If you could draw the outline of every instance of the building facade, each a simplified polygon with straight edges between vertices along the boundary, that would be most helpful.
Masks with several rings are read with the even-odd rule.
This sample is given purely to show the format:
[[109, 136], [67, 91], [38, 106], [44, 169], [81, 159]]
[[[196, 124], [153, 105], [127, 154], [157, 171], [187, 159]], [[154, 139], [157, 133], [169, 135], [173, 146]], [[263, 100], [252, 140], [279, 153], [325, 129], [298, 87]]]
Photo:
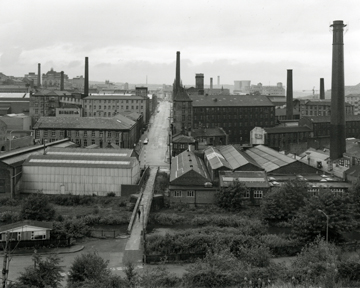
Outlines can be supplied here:
[[359, 115], [360, 113], [360, 94], [351, 94], [346, 96], [345, 97], [345, 102], [350, 104], [354, 106], [354, 115]]
[[[303, 100], [295, 99], [294, 102], [294, 109], [300, 112], [300, 118], [306, 116], [327, 116], [331, 115], [331, 100], [329, 99]], [[354, 105], [347, 103], [345, 103], [345, 115], [354, 115]]]
[[133, 148], [138, 141], [137, 136], [137, 123], [122, 115], [119, 114], [111, 118], [96, 117], [41, 117], [34, 126], [35, 136], [37, 140], [43, 143], [55, 141], [59, 139], [68, 138], [80, 147], [86, 147], [92, 145], [96, 145], [101, 148], [105, 148], [114, 144], [122, 148]]
[[222, 127], [229, 136], [229, 143], [250, 143], [250, 132], [255, 126], [264, 127], [271, 127], [275, 125], [275, 106], [266, 96], [238, 95], [224, 95], [220, 97], [200, 96], [192, 98], [193, 114], [193, 123], [192, 127], [195, 129], [202, 128], [211, 128]]
[[[57, 72], [53, 70], [53, 68], [51, 68], [51, 70], [46, 73], [42, 75], [42, 86], [46, 88], [53, 88], [58, 89], [60, 88], [61, 78], [61, 72]], [[64, 81], [67, 81], [68, 79], [68, 75], [64, 74]]]

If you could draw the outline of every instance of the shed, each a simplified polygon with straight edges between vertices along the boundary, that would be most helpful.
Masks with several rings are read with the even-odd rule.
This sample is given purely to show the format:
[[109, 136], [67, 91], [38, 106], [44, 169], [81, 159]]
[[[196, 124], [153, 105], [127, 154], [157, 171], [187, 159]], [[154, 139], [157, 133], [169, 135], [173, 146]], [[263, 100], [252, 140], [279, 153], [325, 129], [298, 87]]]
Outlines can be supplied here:
[[43, 222], [37, 221], [25, 220], [22, 221], [6, 225], [0, 227], [0, 241], [6, 241], [6, 235], [9, 231], [10, 235], [10, 241], [31, 240], [43, 240], [50, 239], [50, 232], [54, 225], [50, 222]]

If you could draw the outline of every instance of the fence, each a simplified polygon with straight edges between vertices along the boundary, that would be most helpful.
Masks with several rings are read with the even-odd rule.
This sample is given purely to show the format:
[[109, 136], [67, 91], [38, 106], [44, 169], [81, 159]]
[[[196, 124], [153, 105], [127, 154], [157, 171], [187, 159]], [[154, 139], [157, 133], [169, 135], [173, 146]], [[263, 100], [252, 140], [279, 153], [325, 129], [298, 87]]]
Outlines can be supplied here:
[[339, 244], [340, 248], [341, 246], [342, 251], [358, 251], [356, 250], [360, 249], [360, 241], [354, 241], [350, 242], [347, 242]]
[[98, 238], [116, 238], [119, 234], [120, 236], [120, 232], [115, 230], [90, 230], [90, 233], [91, 237]]
[[[48, 247], [66, 247], [71, 245], [72, 244], [72, 240], [73, 239], [70, 238], [66, 239], [57, 239], [37, 240], [23, 240], [19, 242], [17, 241], [10, 241], [8, 244], [10, 249], [19, 248], [27, 248]], [[4, 240], [2, 243], [4, 243], [3, 245], [0, 245], [0, 250], [4, 250], [5, 244]]]
[[180, 253], [182, 254], [178, 254], [158, 255], [145, 255], [146, 263], [155, 263], [164, 262], [168, 263], [175, 262], [182, 262], [186, 261], [191, 262], [195, 261], [195, 260], [204, 258], [206, 255], [206, 253]]

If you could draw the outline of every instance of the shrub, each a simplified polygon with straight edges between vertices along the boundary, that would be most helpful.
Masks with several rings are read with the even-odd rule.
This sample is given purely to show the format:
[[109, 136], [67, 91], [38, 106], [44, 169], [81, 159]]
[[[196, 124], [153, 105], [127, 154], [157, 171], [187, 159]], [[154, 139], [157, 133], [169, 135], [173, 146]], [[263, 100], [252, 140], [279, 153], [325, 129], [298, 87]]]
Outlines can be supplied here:
[[69, 194], [65, 195], [51, 195], [51, 198], [50, 196], [48, 200], [57, 205], [64, 206], [73, 206], [84, 205], [88, 205], [92, 204], [96, 202], [96, 197], [94, 197], [87, 195], [76, 195]]
[[359, 258], [357, 259], [349, 259], [345, 261], [340, 262], [338, 265], [338, 269], [339, 275], [341, 279], [348, 279], [352, 281], [360, 281], [360, 262]]
[[109, 192], [108, 194], [107, 192], [107, 197], [115, 197], [116, 196], [115, 192]]
[[79, 219], [69, 218], [67, 219], [66, 219], [62, 222], [54, 222], [52, 234], [56, 238], [65, 238], [69, 237], [74, 238], [82, 238], [86, 236], [90, 236], [90, 229], [89, 227], [84, 220], [85, 219]]
[[0, 222], [8, 223], [11, 222], [16, 222], [20, 220], [20, 214], [18, 212], [12, 211], [3, 211], [5, 212], [0, 212]]
[[55, 215], [55, 210], [48, 200], [44, 195], [38, 194], [34, 194], [36, 195], [31, 195], [24, 199], [21, 206], [20, 217], [23, 219], [35, 220], [40, 221], [49, 221], [53, 219]]
[[9, 197], [3, 197], [1, 198], [0, 199], [0, 206], [17, 206], [21, 204], [19, 200], [18, 199], [14, 199]]
[[186, 218], [183, 216], [176, 214], [158, 213], [154, 213], [156, 214], [150, 214], [150, 219], [149, 219], [151, 223], [156, 223], [162, 225], [168, 225], [181, 224], [185, 222]]

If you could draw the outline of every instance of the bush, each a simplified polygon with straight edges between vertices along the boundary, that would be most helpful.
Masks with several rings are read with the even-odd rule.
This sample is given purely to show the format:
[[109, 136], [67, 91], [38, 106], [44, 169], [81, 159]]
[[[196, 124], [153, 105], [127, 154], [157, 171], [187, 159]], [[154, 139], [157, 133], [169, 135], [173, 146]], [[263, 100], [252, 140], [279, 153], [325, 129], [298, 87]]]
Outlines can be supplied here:
[[354, 281], [360, 281], [360, 260], [359, 258], [357, 259], [349, 259], [345, 261], [340, 262], [338, 265], [338, 270], [340, 278], [346, 280], [344, 279]]
[[185, 222], [186, 218], [183, 216], [176, 214], [158, 213], [154, 213], [156, 214], [150, 214], [149, 222], [152, 223], [156, 223], [162, 225], [168, 225], [181, 224]]
[[17, 206], [21, 204], [21, 201], [17, 199], [15, 199], [8, 197], [3, 197], [1, 198], [0, 199], [0, 206]]
[[0, 212], [0, 222], [8, 223], [11, 222], [16, 222], [20, 220], [20, 214], [18, 212], [12, 211], [7, 211], [3, 212]]
[[54, 219], [55, 214], [55, 210], [51, 204], [49, 203], [48, 198], [41, 194], [35, 194], [29, 196], [23, 200], [21, 207], [20, 216], [23, 219], [35, 220], [40, 221], [49, 221]]
[[52, 234], [54, 237], [59, 239], [61, 238], [65, 238], [69, 237], [74, 238], [82, 238], [86, 236], [90, 236], [90, 229], [89, 227], [84, 220], [85, 219], [80, 218], [80, 219], [79, 219], [70, 218], [66, 219], [62, 222], [54, 222]]
[[96, 197], [94, 197], [86, 195], [76, 195], [69, 194], [65, 195], [51, 195], [51, 197], [49, 197], [49, 201], [57, 205], [64, 206], [73, 206], [84, 205], [88, 205], [92, 204], [96, 202]]
[[109, 192], [108, 194], [107, 192], [107, 197], [114, 197], [117, 195], [113, 192]]

